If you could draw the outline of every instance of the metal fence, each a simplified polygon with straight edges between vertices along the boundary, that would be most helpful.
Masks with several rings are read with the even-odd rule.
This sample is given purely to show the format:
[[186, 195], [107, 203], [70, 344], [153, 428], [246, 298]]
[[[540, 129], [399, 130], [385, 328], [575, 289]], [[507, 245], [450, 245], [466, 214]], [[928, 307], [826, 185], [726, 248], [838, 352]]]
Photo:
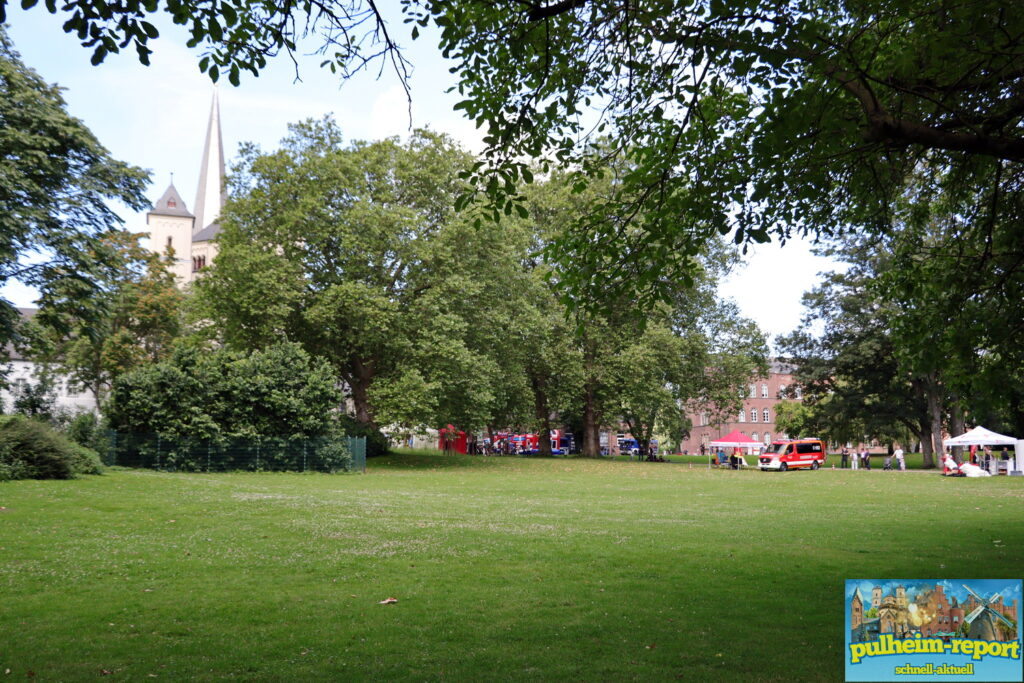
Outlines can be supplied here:
[[101, 456], [105, 465], [155, 469], [169, 471], [292, 471], [296, 472], [317, 471], [325, 472], [348, 471], [364, 472], [366, 467], [366, 437], [346, 437], [283, 438], [275, 437], [195, 439], [152, 433], [128, 433], [111, 431], [107, 433], [107, 447]]

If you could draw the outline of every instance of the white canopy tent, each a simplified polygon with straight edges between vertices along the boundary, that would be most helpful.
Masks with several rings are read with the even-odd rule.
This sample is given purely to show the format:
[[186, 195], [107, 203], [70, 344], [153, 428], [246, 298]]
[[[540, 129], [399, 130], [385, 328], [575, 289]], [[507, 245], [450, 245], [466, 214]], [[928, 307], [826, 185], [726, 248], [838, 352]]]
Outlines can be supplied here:
[[948, 447], [957, 446], [995, 446], [999, 445], [1012, 446], [1018, 442], [1016, 438], [999, 434], [979, 426], [961, 435], [944, 440], [943, 444]]
[[943, 444], [948, 447], [963, 446], [1012, 446], [1015, 450], [1014, 465], [1013, 470], [1008, 474], [1020, 476], [1024, 473], [1024, 440], [1019, 440], [1014, 437], [999, 434], [979, 426], [962, 435], [943, 440]]

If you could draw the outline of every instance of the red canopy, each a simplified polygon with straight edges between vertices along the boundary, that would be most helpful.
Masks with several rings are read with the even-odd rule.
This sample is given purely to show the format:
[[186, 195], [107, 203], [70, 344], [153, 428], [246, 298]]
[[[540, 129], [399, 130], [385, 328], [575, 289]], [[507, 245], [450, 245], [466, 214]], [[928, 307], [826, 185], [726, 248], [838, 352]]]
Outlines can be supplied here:
[[709, 446], [716, 447], [763, 447], [763, 444], [743, 434], [739, 430], [735, 430], [719, 439], [710, 442]]

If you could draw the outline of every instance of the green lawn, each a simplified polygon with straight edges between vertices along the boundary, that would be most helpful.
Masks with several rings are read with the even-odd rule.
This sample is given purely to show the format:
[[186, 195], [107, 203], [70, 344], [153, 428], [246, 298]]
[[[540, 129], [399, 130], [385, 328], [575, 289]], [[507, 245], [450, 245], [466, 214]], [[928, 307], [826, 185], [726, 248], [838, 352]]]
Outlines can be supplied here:
[[90, 680], [112, 671], [108, 679], [390, 680], [842, 680], [843, 582], [845, 578], [1007, 578], [1020, 576], [1024, 544], [1024, 478], [952, 479], [921, 473], [710, 471], [689, 465], [577, 460], [425, 456], [407, 454], [371, 461], [366, 475], [190, 474], [120, 471], [73, 481], [0, 483], [0, 672], [11, 669], [11, 680]]

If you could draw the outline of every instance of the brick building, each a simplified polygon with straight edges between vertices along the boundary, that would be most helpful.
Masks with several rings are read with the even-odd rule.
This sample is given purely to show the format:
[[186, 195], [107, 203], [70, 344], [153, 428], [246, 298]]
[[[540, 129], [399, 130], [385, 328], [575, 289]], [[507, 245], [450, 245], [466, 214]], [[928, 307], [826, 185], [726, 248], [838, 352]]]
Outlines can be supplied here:
[[774, 361], [770, 364], [768, 376], [750, 381], [742, 409], [725, 422], [715, 423], [710, 411], [696, 410], [687, 414], [693, 424], [689, 439], [681, 444], [680, 448], [690, 453], [699, 452], [700, 446], [736, 430], [764, 444], [788, 436], [779, 432], [775, 427], [776, 407], [784, 400], [800, 400], [799, 388], [795, 387], [795, 398], [783, 399], [789, 387], [794, 385], [793, 376], [795, 369], [792, 365]]

